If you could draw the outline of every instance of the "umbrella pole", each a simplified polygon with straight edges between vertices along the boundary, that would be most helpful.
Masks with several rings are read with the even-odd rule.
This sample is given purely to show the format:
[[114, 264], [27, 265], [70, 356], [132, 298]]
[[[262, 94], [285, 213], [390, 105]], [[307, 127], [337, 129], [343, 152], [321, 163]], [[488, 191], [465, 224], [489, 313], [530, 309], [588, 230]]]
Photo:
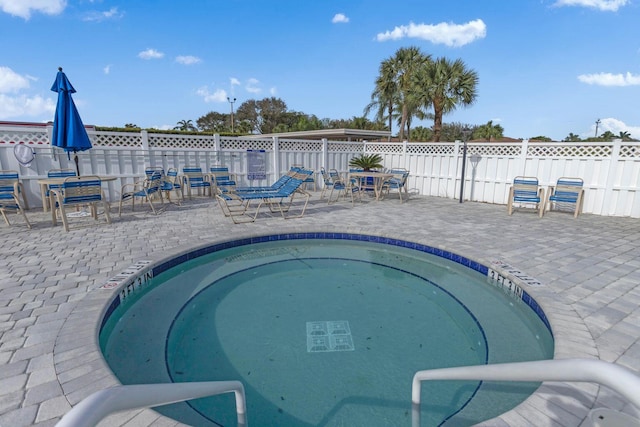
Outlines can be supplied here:
[[77, 153], [74, 153], [74, 160], [76, 168], [77, 176], [80, 176], [79, 167], [79, 161]]

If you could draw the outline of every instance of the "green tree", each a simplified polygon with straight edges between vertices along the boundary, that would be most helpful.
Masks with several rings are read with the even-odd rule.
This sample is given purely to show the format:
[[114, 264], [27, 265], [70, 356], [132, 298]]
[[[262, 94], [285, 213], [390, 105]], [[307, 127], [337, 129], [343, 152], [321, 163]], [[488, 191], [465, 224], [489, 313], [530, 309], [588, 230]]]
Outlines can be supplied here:
[[452, 62], [446, 58], [439, 58], [432, 62], [429, 62], [427, 67], [423, 67], [414, 76], [414, 87], [416, 91], [414, 95], [425, 108], [432, 107], [434, 120], [433, 131], [433, 141], [440, 141], [443, 124], [442, 123], [443, 115], [452, 112], [459, 106], [469, 106], [475, 102], [477, 95], [478, 76], [476, 72], [467, 68], [466, 64], [459, 58]]
[[620, 131], [618, 138], [622, 139], [624, 141], [629, 141], [630, 139], [630, 133], [625, 131]]
[[173, 129], [175, 130], [188, 131], [196, 131], [197, 129], [195, 125], [193, 124], [192, 120], [181, 120], [177, 122], [177, 127], [176, 125]]
[[229, 130], [228, 123], [230, 122], [229, 118], [229, 114], [225, 114], [213, 111], [212, 111], [197, 119], [196, 122], [199, 129], [206, 132], [221, 132]]
[[382, 121], [387, 120], [389, 129], [391, 132], [393, 120], [399, 115], [393, 113], [396, 105], [400, 104], [398, 85], [395, 76], [395, 65], [391, 58], [382, 62], [379, 69], [379, 76], [376, 78], [374, 91], [371, 95], [371, 102], [364, 108], [364, 116], [368, 115], [372, 109], [377, 108], [375, 117], [377, 121]]
[[[417, 113], [420, 108], [419, 101], [415, 96], [414, 75], [421, 69], [431, 62], [431, 56], [423, 54], [418, 47], [399, 48], [394, 56], [382, 62], [379, 71], [379, 75], [376, 80], [376, 85], [371, 96], [372, 101], [365, 109], [365, 115], [374, 107], [378, 107], [376, 117], [378, 121], [386, 118], [389, 122], [389, 129], [392, 129], [392, 122], [394, 118], [398, 119], [400, 139], [405, 139], [405, 132], [409, 133], [411, 120]], [[400, 110], [401, 114], [393, 115], [396, 109]]]
[[504, 130], [502, 126], [498, 124], [494, 125], [493, 121], [489, 120], [485, 125], [481, 125], [477, 127], [473, 130], [472, 134], [471, 139], [483, 139], [489, 141], [493, 138], [496, 139], [502, 138]]
[[579, 135], [572, 133], [571, 133], [562, 141], [565, 142], [578, 142], [582, 141], [582, 140]]
[[540, 135], [541, 136], [536, 136], [528, 139], [532, 140], [544, 142], [551, 142], [554, 140], [551, 138], [546, 136]]
[[129, 123], [128, 123], [124, 125], [125, 128], [130, 129], [139, 129], [139, 126], [135, 124]]
[[290, 126], [289, 120], [292, 116], [287, 114], [287, 105], [281, 98], [270, 97], [257, 101], [252, 99], [244, 102], [236, 109], [235, 117], [239, 122], [246, 121], [250, 126], [253, 132], [262, 134], [273, 133], [275, 128], [280, 124], [284, 124], [286, 128]]
[[606, 131], [600, 135], [599, 139], [602, 141], [611, 141], [616, 138], [616, 135], [612, 132], [608, 130]]
[[430, 128], [419, 126], [418, 126], [411, 131], [411, 136], [413, 140], [414, 141], [418, 141], [422, 142], [431, 141], [433, 137], [433, 132]]

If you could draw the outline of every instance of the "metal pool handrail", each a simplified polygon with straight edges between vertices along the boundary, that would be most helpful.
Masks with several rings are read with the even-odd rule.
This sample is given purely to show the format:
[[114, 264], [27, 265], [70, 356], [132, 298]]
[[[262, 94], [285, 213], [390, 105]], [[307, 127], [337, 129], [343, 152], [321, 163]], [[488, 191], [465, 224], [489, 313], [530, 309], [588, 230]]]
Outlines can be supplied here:
[[420, 426], [421, 382], [427, 380], [471, 380], [504, 381], [535, 381], [594, 382], [608, 387], [617, 392], [640, 409], [640, 378], [635, 372], [616, 364], [606, 362], [598, 360], [574, 358], [564, 359], [485, 365], [468, 366], [426, 370], [415, 372], [412, 383], [412, 426], [416, 427]]
[[57, 423], [55, 427], [89, 427], [97, 425], [99, 421], [112, 413], [124, 410], [135, 409], [158, 406], [230, 392], [235, 392], [237, 418], [239, 427], [247, 427], [246, 412], [246, 402], [244, 388], [240, 381], [218, 381], [216, 382], [204, 382], [153, 384], [129, 385], [119, 386], [95, 392], [74, 407]]

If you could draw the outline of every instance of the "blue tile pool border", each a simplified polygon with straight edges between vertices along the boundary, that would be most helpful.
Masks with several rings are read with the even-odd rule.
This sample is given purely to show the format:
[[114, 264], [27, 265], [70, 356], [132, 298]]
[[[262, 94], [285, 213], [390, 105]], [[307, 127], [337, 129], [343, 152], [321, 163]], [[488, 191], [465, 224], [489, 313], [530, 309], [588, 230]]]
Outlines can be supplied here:
[[[498, 284], [513, 296], [519, 299], [531, 309], [541, 320], [553, 336], [553, 332], [547, 317], [543, 310], [534, 298], [514, 280], [487, 266], [458, 254], [442, 249], [427, 245], [394, 238], [354, 233], [324, 232], [296, 232], [265, 235], [245, 238], [222, 242], [198, 248], [161, 262], [156, 265], [151, 265], [145, 269], [140, 269], [119, 283], [110, 278], [111, 283], [117, 283], [120, 291], [107, 307], [99, 329], [101, 331], [108, 319], [129, 294], [145, 284], [147, 280], [183, 263], [221, 250], [260, 243], [284, 240], [321, 239], [346, 240], [384, 244], [411, 249], [443, 258], [457, 263], [480, 273]], [[122, 273], [116, 277], [122, 277]]]

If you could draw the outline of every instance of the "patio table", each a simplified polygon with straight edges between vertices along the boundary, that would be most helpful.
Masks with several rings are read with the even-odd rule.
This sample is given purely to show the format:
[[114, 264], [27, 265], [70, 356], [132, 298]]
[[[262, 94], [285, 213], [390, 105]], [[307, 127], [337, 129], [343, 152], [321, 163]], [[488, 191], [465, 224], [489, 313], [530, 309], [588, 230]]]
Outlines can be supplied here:
[[362, 180], [366, 181], [369, 177], [373, 179], [373, 189], [375, 196], [376, 201], [381, 199], [382, 195], [382, 187], [384, 182], [388, 179], [393, 177], [395, 175], [388, 173], [366, 171], [360, 171], [356, 172], [349, 172], [349, 178], [353, 178], [358, 179], [360, 188], [372, 188], [367, 185], [361, 185]]

